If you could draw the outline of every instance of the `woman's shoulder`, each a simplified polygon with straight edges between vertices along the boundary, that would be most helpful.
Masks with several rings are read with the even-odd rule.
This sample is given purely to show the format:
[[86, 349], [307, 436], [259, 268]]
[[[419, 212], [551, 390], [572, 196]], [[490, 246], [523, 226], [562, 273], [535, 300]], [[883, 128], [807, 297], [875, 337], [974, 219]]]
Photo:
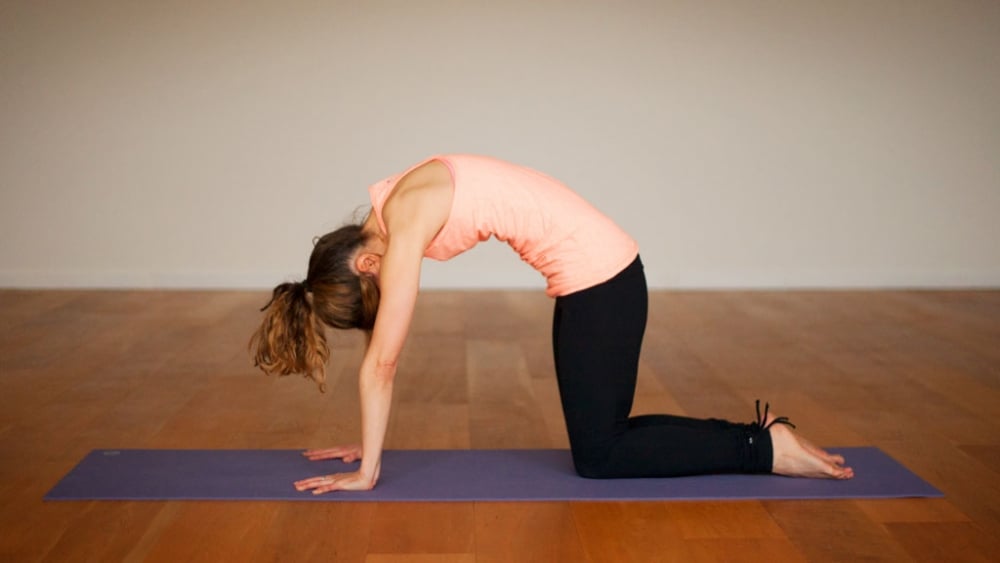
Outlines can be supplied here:
[[450, 212], [454, 189], [449, 168], [441, 161], [431, 160], [411, 170], [401, 178], [385, 202], [383, 209], [383, 217], [388, 231], [392, 233], [394, 225], [422, 226], [428, 230], [432, 238], [447, 220]]

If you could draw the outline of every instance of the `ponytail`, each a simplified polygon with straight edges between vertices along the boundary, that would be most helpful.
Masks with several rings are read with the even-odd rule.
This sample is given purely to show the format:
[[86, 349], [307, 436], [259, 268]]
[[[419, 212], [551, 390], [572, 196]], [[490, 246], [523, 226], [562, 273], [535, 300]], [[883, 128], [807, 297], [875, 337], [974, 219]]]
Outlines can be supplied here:
[[266, 314], [260, 326], [252, 336], [249, 345], [255, 365], [268, 374], [277, 374], [281, 376], [297, 373], [310, 377], [317, 383], [321, 392], [325, 392], [325, 364], [329, 355], [323, 324], [314, 311], [305, 283], [282, 283], [274, 288], [271, 300], [261, 309]]

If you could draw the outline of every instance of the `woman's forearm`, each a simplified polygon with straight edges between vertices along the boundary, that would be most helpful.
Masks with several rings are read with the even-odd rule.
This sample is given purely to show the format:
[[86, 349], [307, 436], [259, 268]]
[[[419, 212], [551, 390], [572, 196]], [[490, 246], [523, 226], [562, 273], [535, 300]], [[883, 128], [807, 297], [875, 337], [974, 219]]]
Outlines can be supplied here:
[[362, 462], [359, 471], [375, 485], [379, 476], [381, 457], [391, 407], [393, 383], [395, 372], [395, 366], [380, 366], [374, 369], [361, 369], [359, 384], [362, 424]]

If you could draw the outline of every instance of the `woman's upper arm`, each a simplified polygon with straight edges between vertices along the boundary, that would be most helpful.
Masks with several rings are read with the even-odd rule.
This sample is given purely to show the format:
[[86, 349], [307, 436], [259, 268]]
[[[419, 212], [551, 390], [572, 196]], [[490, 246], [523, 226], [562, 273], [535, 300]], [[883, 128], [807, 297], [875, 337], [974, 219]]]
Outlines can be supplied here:
[[365, 358], [365, 364], [375, 362], [371, 367], [379, 374], [386, 374], [391, 376], [406, 339], [416, 302], [419, 287], [420, 269], [423, 256], [423, 248], [418, 244], [410, 243], [400, 238], [389, 244], [380, 269], [380, 301], [372, 336]]
[[433, 161], [413, 171], [400, 181], [395, 192], [383, 207], [383, 216], [387, 230], [387, 247], [379, 270], [380, 301], [372, 336], [365, 362], [374, 362], [377, 371], [384, 367], [391, 373], [402, 350], [407, 335], [418, 293], [422, 259], [427, 247], [448, 219], [453, 191], [450, 174], [442, 163]]

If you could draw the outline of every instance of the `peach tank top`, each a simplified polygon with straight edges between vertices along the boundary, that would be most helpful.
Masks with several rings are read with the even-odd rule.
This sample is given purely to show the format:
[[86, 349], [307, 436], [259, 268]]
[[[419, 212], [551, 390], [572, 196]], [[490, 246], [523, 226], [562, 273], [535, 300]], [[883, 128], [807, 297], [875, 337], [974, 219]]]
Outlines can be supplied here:
[[404, 172], [381, 181], [369, 187], [372, 206], [381, 229], [386, 232], [382, 211], [385, 202], [400, 179], [410, 171], [432, 160], [443, 162], [451, 172], [454, 188], [452, 207], [448, 220], [425, 251], [426, 257], [438, 260], [448, 260], [492, 236], [510, 245], [523, 259], [547, 279], [547, 295], [554, 297], [566, 295], [597, 285], [612, 278], [630, 264], [638, 254], [638, 244], [612, 221], [559, 181], [534, 170], [488, 157], [469, 155], [435, 155], [413, 166]]

